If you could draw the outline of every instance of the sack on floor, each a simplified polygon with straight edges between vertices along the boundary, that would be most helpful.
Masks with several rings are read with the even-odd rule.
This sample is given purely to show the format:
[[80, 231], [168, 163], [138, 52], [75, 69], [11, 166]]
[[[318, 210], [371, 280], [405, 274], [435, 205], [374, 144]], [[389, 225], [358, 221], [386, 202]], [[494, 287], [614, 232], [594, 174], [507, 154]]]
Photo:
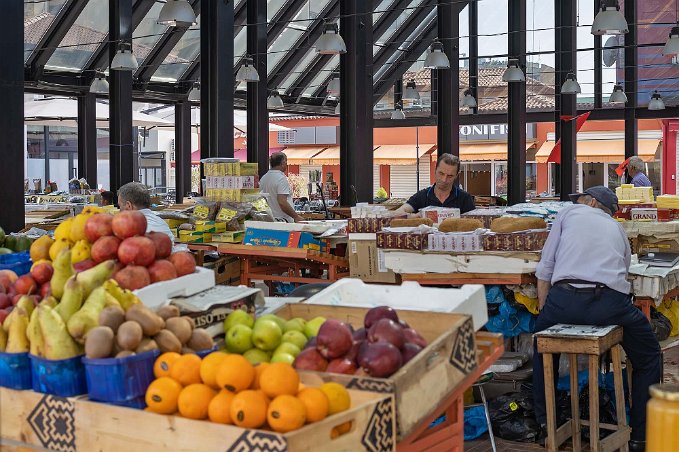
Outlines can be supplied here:
[[540, 427], [535, 418], [532, 393], [526, 389], [521, 392], [513, 393], [500, 396], [489, 402], [489, 409], [493, 431], [496, 436], [507, 440], [525, 442], [535, 442], [540, 431]]
[[464, 413], [464, 440], [469, 441], [478, 438], [486, 432], [488, 431], [487, 423], [485, 415], [485, 411], [483, 406], [472, 406], [474, 407], [465, 408]]
[[654, 333], [658, 341], [660, 342], [665, 340], [669, 337], [672, 330], [672, 325], [670, 319], [655, 308], [651, 306], [651, 326]]

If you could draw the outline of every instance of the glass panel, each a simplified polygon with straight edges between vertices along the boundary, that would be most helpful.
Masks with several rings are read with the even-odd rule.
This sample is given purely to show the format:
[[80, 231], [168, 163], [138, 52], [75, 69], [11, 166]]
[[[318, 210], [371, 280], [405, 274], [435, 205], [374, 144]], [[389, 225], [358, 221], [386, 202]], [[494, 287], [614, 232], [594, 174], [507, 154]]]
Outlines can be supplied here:
[[480, 56], [506, 55], [508, 52], [508, 4], [506, 0], [485, 0], [478, 2], [478, 14], [479, 20], [478, 27], [479, 35], [478, 42]]
[[283, 5], [287, 4], [287, 0], [267, 0], [267, 22], [271, 22], [274, 17], [279, 11]]
[[235, 37], [234, 42], [234, 65], [238, 63], [246, 54], [247, 50], [247, 31], [246, 27], [242, 27]]
[[340, 55], [334, 55], [331, 59], [318, 73], [311, 82], [309, 86], [304, 89], [303, 96], [309, 97], [313, 95], [316, 90], [321, 87], [321, 85], [332, 73], [339, 64]]
[[421, 4], [423, 0], [411, 0], [407, 8], [404, 9], [398, 17], [389, 27], [385, 32], [375, 43], [373, 47], [373, 54], [375, 55], [381, 47], [390, 42], [392, 37], [394, 36], [399, 28], [408, 18], [412, 14], [419, 11], [419, 9], [415, 8]]
[[501, 80], [507, 65], [507, 58], [504, 57], [490, 59], [486, 58], [479, 59], [478, 99], [477, 100], [480, 113], [505, 113], [507, 110], [507, 83]]
[[396, 0], [379, 0], [374, 2], [373, 24], [388, 10], [391, 5]]
[[616, 169], [618, 165], [617, 163], [607, 164], [608, 176], [608, 188], [614, 190], [622, 184], [622, 178], [617, 174]]
[[294, 70], [280, 83], [278, 88], [282, 91], [286, 91], [295, 88], [292, 84], [296, 81], [300, 74], [304, 73], [313, 60], [317, 54], [314, 48], [308, 50], [304, 57]]
[[166, 58], [151, 79], [154, 81], [177, 81], [184, 73], [190, 65], [197, 57], [200, 51], [200, 24], [201, 16], [198, 16], [196, 25], [187, 30], [174, 48]]
[[593, 107], [594, 97], [594, 51], [577, 51], [577, 72], [576, 76], [581, 88], [581, 93], [577, 95], [577, 103], [587, 105]]
[[46, 68], [70, 71], [81, 71], [100, 44], [106, 37], [108, 30], [108, 0], [90, 0], [85, 7], [80, 15], [57, 48], [47, 64]]
[[[577, 49], [590, 49], [594, 47], [594, 37], [591, 33], [591, 28], [594, 18], [594, 0], [578, 0], [577, 27]], [[598, 0], [596, 4], [600, 4]]]
[[637, 1], [637, 21], [638, 25], [637, 38], [639, 44], [650, 44], [665, 43], [668, 38], [671, 29], [679, 20], [679, 16], [677, 8], [676, 0], [656, 0], [652, 1]]
[[638, 106], [647, 106], [653, 92], [657, 90], [662, 97], [663, 101], [667, 107], [679, 105], [679, 62], [676, 58], [670, 59], [662, 55], [663, 47], [657, 46], [652, 46], [648, 47], [643, 47], [638, 49], [638, 75], [639, 79], [638, 92]]
[[150, 53], [154, 46], [160, 39], [168, 27], [157, 23], [160, 11], [165, 4], [156, 2], [133, 33], [133, 52], [137, 60], [140, 65]]
[[26, 61], [40, 40], [44, 35], [67, 0], [46, 0], [41, 2], [24, 2], [24, 60]]
[[470, 6], [466, 5], [459, 15], [459, 57], [460, 59], [469, 58], [469, 44], [470, 40], [469, 35], [469, 7]]

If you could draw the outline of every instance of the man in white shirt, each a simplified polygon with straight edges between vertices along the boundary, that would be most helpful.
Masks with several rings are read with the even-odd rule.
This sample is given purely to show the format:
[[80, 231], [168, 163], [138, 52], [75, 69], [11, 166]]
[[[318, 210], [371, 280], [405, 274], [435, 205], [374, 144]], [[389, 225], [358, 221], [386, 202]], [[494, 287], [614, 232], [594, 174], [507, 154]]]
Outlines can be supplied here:
[[260, 180], [259, 187], [261, 192], [269, 195], [268, 199], [274, 218], [284, 220], [288, 222], [298, 222], [304, 219], [296, 213], [293, 206], [293, 200], [292, 191], [285, 173], [287, 166], [287, 156], [281, 152], [275, 152], [270, 157], [270, 169]]
[[137, 182], [131, 182], [122, 186], [118, 191], [118, 203], [121, 211], [130, 210], [137, 210], [143, 214], [147, 221], [147, 233], [152, 232], [161, 232], [167, 234], [174, 244], [174, 236], [166, 222], [150, 209], [151, 202], [149, 192], [145, 185]]

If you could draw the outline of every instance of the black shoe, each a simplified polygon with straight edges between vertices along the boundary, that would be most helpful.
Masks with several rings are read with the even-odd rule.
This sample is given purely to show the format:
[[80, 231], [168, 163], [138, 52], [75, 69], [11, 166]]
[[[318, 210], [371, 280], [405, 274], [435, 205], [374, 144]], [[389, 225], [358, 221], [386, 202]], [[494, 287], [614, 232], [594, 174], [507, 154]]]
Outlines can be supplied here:
[[547, 436], [548, 436], [546, 424], [541, 424], [540, 427], [538, 434], [536, 438], [536, 443], [541, 446], [544, 447], [546, 443]]
[[645, 451], [646, 442], [644, 441], [630, 440], [629, 443], [629, 451], [632, 452], [641, 452]]

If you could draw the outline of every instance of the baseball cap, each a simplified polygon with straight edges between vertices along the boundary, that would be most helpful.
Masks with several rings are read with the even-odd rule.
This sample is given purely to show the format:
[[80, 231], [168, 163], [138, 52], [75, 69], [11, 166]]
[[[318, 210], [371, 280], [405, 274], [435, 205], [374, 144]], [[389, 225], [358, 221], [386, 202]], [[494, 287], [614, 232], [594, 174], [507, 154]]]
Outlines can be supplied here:
[[578, 198], [585, 195], [590, 195], [599, 202], [610, 210], [613, 215], [618, 209], [618, 199], [614, 192], [605, 186], [600, 185], [598, 186], [590, 187], [582, 193], [569, 194], [569, 197], [573, 203], [577, 203]]

